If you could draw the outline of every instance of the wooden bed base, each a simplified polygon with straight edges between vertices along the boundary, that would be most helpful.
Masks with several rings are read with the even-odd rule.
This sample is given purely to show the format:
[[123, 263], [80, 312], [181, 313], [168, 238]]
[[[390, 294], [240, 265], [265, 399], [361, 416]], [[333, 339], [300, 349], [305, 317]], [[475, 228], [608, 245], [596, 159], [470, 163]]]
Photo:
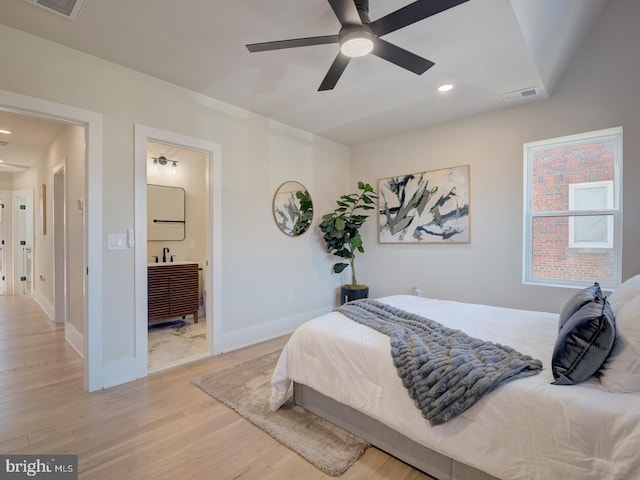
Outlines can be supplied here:
[[305, 385], [294, 382], [293, 388], [294, 402], [306, 409], [352, 433], [391, 455], [439, 480], [500, 480], [495, 477], [436, 452], [402, 435], [396, 431], [356, 410], [338, 402], [320, 393]]

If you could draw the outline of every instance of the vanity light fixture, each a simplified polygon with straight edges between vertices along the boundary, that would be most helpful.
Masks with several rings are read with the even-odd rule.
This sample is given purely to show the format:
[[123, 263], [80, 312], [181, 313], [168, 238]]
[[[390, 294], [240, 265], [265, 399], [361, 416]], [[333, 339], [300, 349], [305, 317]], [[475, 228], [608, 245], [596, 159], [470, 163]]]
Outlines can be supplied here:
[[152, 157], [153, 161], [154, 172], [157, 173], [158, 171], [159, 165], [164, 166], [170, 163], [171, 167], [171, 172], [176, 175], [177, 171], [177, 165], [178, 161], [174, 160], [170, 160], [163, 156], [157, 157]]
[[0, 129], [0, 134], [11, 134], [12, 132], [8, 130], [2, 129]]

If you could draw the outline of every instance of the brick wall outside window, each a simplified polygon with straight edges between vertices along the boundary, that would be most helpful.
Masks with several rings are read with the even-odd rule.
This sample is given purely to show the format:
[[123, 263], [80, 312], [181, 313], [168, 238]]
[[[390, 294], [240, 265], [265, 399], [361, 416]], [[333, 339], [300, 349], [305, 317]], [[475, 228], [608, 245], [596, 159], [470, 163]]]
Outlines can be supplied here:
[[[535, 152], [533, 157], [532, 184], [532, 212], [569, 211], [569, 184], [614, 180], [616, 143], [613, 139], [590, 144], [561, 146]], [[532, 274], [533, 278], [546, 279], [615, 281], [615, 252], [610, 248], [570, 248], [569, 243], [569, 217], [540, 217], [534, 219], [533, 227], [532, 258]]]

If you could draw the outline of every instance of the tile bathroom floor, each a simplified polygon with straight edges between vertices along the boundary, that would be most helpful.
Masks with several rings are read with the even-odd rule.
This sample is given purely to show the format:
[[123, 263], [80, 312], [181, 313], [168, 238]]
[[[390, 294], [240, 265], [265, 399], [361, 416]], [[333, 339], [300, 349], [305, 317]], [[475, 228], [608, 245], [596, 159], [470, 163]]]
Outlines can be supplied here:
[[184, 318], [170, 319], [163, 323], [148, 327], [148, 368], [150, 373], [177, 365], [193, 359], [201, 358], [207, 355], [206, 328], [206, 317], [199, 315], [198, 324], [194, 324], [192, 315], [188, 315]]

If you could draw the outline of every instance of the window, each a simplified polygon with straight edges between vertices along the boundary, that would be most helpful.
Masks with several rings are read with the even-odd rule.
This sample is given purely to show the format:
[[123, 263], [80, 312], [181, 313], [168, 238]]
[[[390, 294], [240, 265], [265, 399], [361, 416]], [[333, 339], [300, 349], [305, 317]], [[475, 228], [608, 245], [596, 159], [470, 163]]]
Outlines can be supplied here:
[[[600, 216], [591, 216], [569, 217], [569, 248], [613, 248], [613, 218], [610, 214]], [[569, 210], [608, 210], [613, 208], [613, 180], [606, 181], [586, 182], [573, 184], [569, 184]]]
[[597, 281], [605, 288], [614, 288], [620, 283], [621, 261], [621, 220], [620, 211], [621, 199], [620, 178], [622, 167], [622, 127], [524, 144], [524, 229], [523, 282], [529, 284], [581, 287]]

